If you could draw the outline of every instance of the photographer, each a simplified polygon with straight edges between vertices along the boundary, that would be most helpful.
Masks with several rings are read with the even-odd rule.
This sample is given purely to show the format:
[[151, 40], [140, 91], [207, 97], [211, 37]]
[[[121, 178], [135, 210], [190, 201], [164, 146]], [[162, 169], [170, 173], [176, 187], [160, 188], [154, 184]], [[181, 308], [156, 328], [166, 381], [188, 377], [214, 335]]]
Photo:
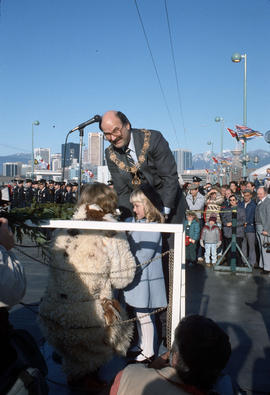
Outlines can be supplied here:
[[266, 275], [270, 275], [270, 198], [267, 196], [268, 192], [265, 187], [258, 187], [257, 194], [258, 202], [255, 213], [256, 232], [259, 245], [260, 253], [260, 260], [259, 265], [262, 270], [260, 274]]
[[26, 285], [26, 281], [23, 268], [21, 264], [17, 259], [15, 255], [10, 251], [14, 244], [14, 240], [13, 235], [8, 226], [8, 221], [4, 218], [0, 218], [0, 308], [5, 307], [9, 308], [16, 304], [23, 298], [25, 291]]

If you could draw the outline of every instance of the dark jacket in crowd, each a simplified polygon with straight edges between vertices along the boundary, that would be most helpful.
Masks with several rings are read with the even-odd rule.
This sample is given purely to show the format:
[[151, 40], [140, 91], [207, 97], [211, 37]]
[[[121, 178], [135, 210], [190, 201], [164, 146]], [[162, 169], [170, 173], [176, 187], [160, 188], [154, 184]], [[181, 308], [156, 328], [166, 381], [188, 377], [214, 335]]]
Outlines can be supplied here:
[[[232, 236], [232, 226], [226, 226], [226, 224], [232, 222], [232, 207], [228, 208], [226, 208], [221, 211], [221, 217], [223, 228], [223, 233], [225, 238], [231, 238]], [[237, 212], [237, 226], [236, 235], [239, 239], [244, 237], [244, 225], [246, 222], [246, 218], [245, 209], [242, 207], [236, 206]]]
[[241, 207], [245, 209], [246, 219], [246, 225], [245, 229], [244, 229], [246, 233], [255, 233], [255, 216], [256, 204], [254, 200], [251, 200], [247, 205], [245, 208], [245, 202], [241, 202], [239, 205], [239, 207]]

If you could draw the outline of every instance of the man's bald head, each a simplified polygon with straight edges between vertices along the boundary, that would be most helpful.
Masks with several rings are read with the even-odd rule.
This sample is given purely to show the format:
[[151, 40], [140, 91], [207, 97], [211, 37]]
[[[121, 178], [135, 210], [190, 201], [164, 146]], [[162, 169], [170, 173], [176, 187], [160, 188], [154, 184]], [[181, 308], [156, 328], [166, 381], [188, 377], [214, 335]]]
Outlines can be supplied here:
[[104, 133], [104, 137], [113, 145], [117, 148], [121, 148], [128, 145], [130, 140], [130, 133], [131, 125], [127, 117], [121, 112], [113, 110], [109, 110], [103, 115], [99, 126], [101, 130]]

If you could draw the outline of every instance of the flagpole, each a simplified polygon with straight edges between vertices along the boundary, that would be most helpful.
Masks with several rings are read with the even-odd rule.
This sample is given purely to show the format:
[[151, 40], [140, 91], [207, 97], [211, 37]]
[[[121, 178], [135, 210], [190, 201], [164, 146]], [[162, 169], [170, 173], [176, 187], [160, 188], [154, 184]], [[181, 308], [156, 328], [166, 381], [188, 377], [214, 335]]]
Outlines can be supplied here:
[[[242, 55], [241, 56], [244, 60], [244, 94], [243, 113], [243, 122], [244, 126], [247, 126], [247, 54]], [[243, 170], [243, 177], [245, 181], [247, 177], [247, 170], [246, 168], [247, 164], [246, 160], [247, 150], [247, 141], [245, 137], [244, 141], [243, 152], [244, 157]]]
[[[244, 60], [244, 79], [243, 106], [243, 125], [247, 127], [247, 54], [234, 53], [231, 58], [231, 60], [235, 63], [239, 63], [243, 58]], [[246, 138], [243, 138], [244, 142], [243, 147], [243, 159], [242, 163], [243, 171], [243, 177], [245, 181], [247, 177], [246, 173], [247, 173], [246, 163], [247, 164], [246, 160], [247, 148], [247, 143]]]

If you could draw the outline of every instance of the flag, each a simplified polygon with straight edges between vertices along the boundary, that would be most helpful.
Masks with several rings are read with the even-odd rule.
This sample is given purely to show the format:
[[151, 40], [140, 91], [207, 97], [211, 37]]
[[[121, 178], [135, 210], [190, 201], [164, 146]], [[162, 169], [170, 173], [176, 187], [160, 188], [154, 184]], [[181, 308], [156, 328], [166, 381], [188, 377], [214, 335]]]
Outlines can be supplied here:
[[236, 125], [237, 133], [239, 138], [248, 139], [252, 139], [256, 137], [260, 137], [264, 135], [261, 132], [257, 131], [254, 130], [246, 126]]
[[218, 161], [215, 157], [212, 157], [212, 158], [215, 164], [216, 163], [217, 165]]
[[237, 141], [239, 141], [239, 138], [237, 132], [229, 128], [227, 128], [227, 129], [233, 138], [236, 138]]

